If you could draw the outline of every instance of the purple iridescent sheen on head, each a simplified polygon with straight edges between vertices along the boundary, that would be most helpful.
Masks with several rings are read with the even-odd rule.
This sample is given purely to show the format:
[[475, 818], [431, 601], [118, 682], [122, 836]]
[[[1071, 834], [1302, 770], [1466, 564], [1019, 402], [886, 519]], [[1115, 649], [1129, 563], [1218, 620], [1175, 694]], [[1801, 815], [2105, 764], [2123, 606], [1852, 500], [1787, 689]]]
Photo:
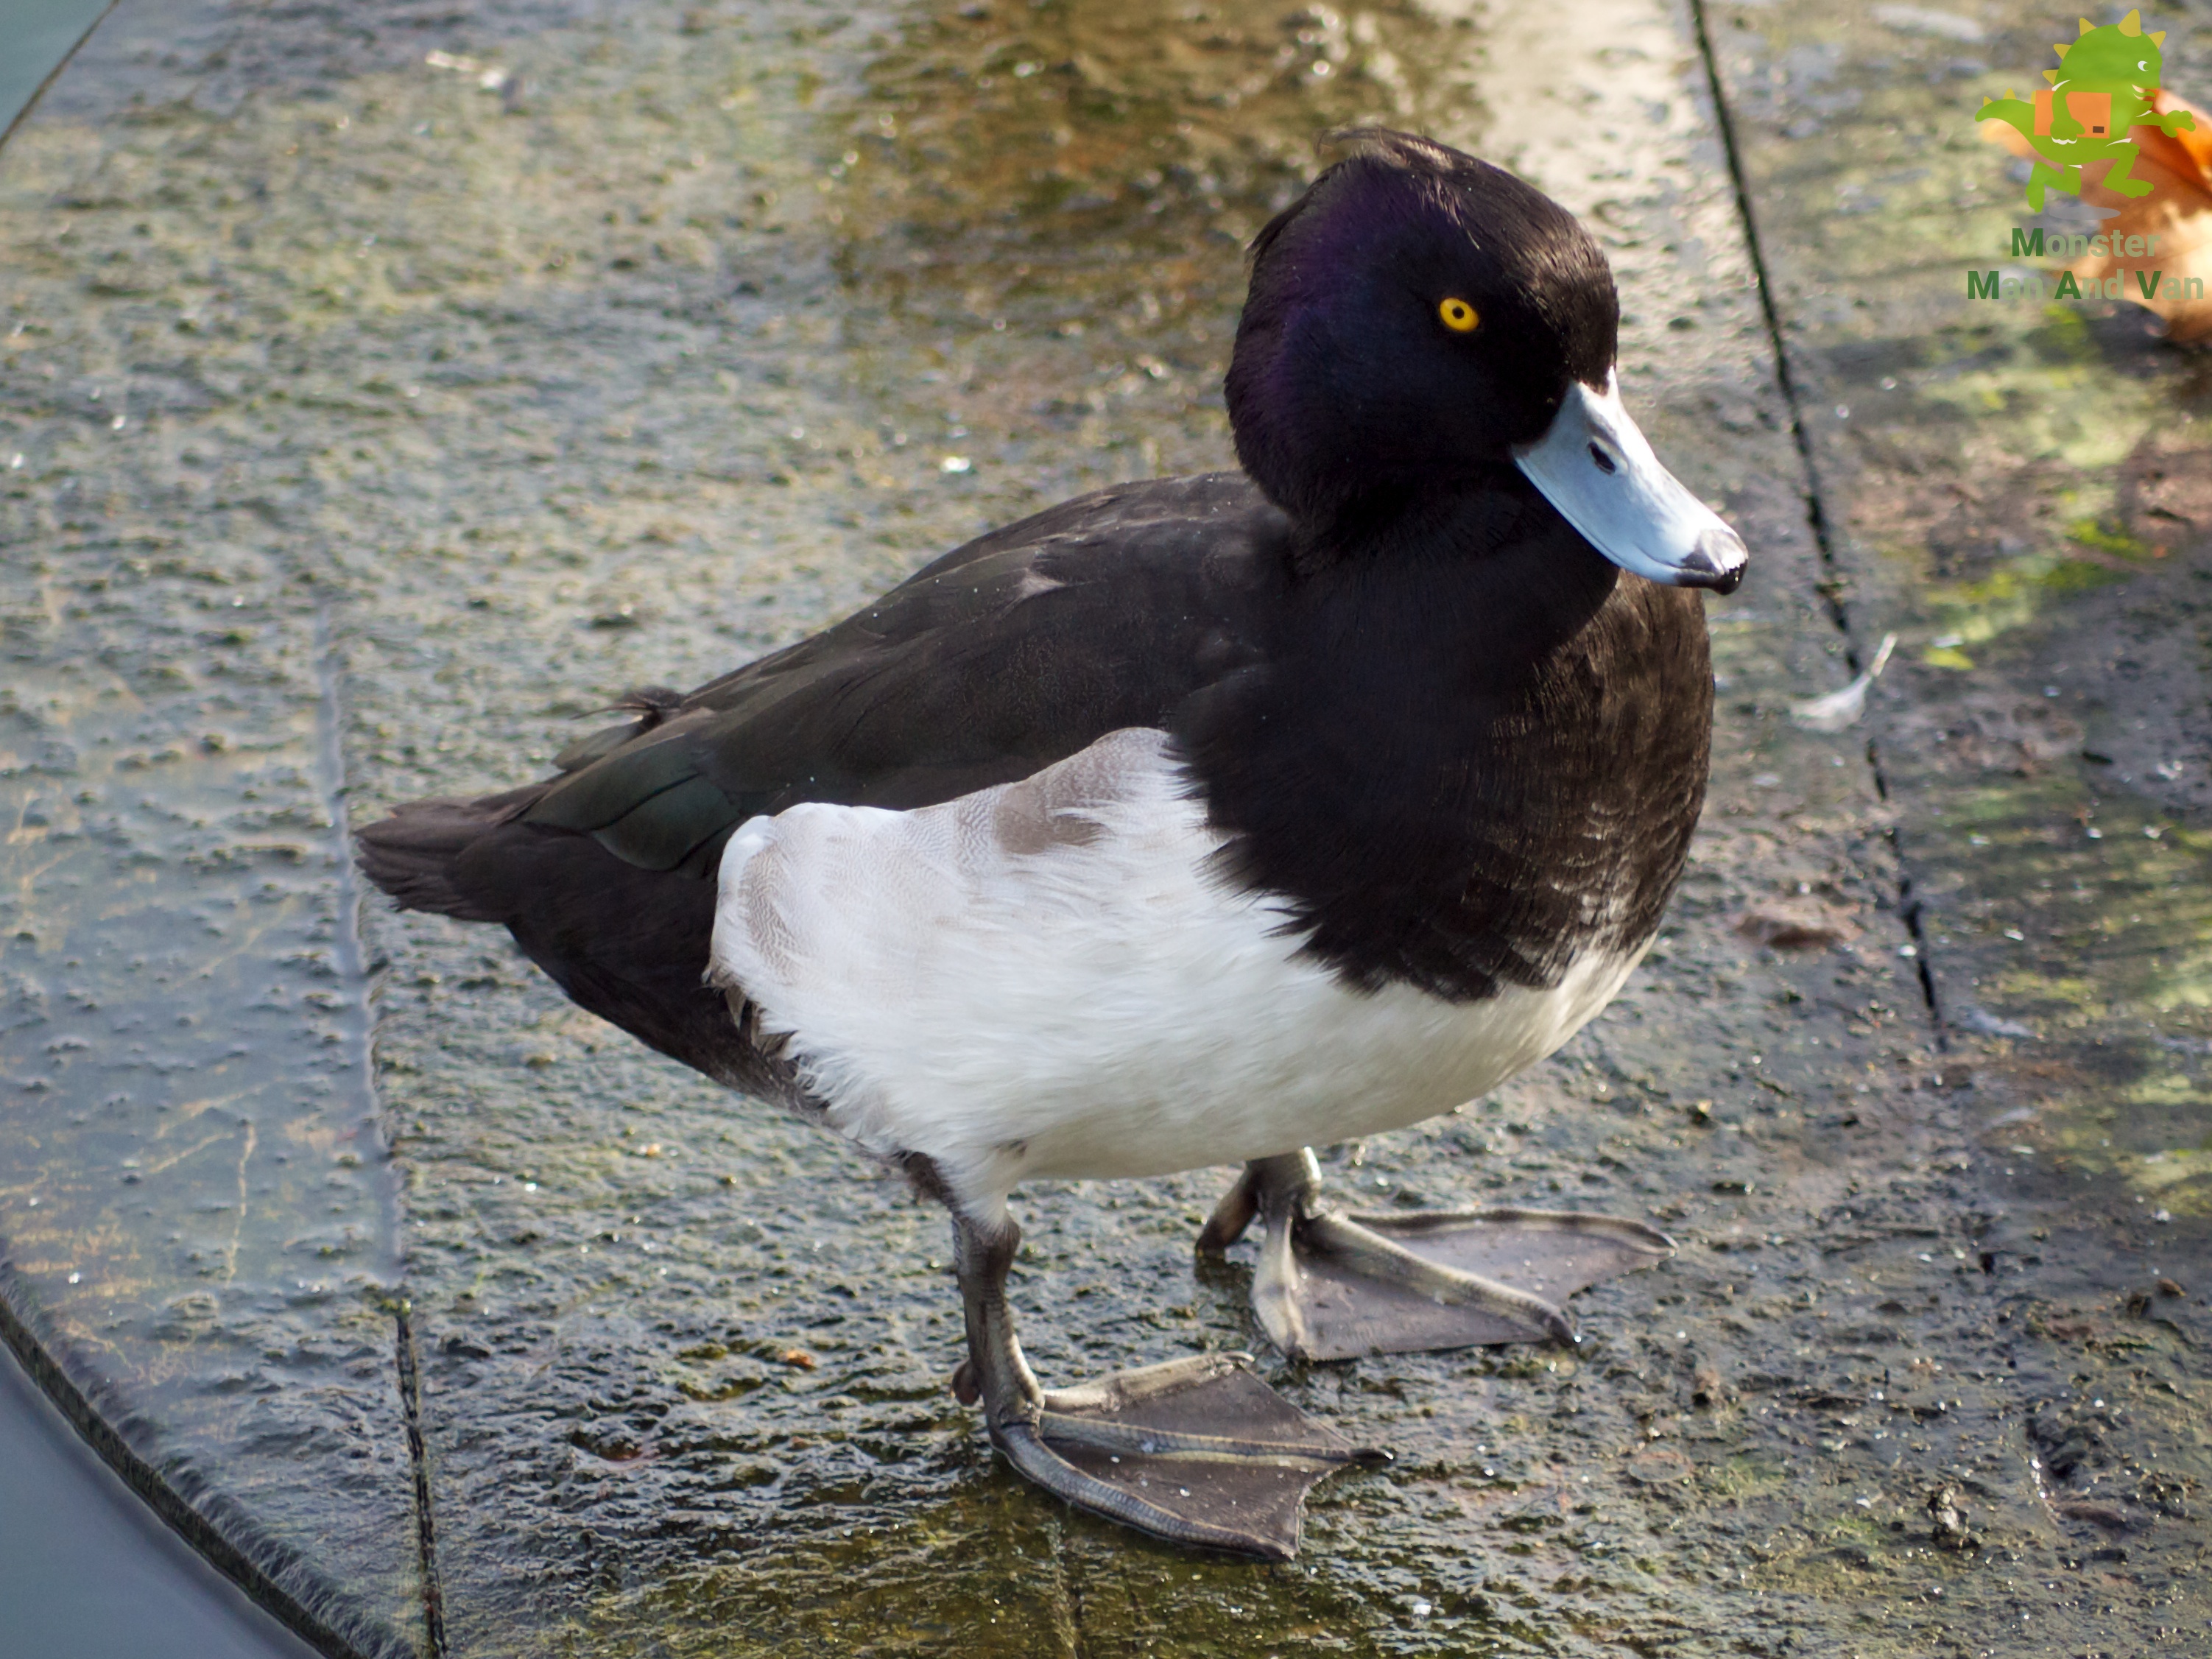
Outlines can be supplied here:
[[[1425, 139], [1381, 131], [1356, 134], [1356, 147], [1255, 239], [1252, 283], [1225, 388], [1241, 462], [1273, 500], [1316, 533], [1372, 520], [1511, 466], [1510, 449], [1541, 434], [1573, 381], [1601, 387], [1614, 360], [1619, 310], [1610, 273], [1596, 245], [1565, 210], [1506, 172]], [[1482, 321], [1472, 332], [1458, 333], [1439, 322], [1438, 305], [1455, 296], [1474, 307]]]

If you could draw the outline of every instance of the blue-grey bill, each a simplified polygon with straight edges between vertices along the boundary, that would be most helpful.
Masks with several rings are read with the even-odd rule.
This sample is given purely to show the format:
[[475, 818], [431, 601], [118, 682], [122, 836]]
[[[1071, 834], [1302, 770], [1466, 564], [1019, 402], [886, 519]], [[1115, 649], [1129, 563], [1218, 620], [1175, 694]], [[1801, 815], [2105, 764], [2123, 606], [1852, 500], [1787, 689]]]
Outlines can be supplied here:
[[1732, 592], [1740, 583], [1748, 559], [1741, 538], [1664, 468], [1620, 401], [1616, 375], [1609, 372], [1602, 392], [1575, 382], [1543, 436], [1513, 451], [1517, 465], [1559, 513], [1601, 553], [1620, 567], [1658, 583]]

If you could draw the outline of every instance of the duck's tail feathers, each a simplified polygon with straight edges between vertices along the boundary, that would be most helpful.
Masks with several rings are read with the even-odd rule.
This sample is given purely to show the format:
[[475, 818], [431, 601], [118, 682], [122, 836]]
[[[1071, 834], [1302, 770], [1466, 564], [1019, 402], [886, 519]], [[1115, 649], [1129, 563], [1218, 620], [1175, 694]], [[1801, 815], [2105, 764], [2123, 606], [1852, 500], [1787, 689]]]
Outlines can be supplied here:
[[755, 1047], [723, 991], [705, 984], [717, 893], [715, 881], [628, 864], [588, 835], [522, 819], [548, 786], [541, 782], [506, 794], [474, 799], [434, 799], [409, 802], [356, 833], [359, 867], [401, 908], [506, 926], [525, 953], [583, 1007], [717, 1080], [769, 1099], [800, 1099], [790, 1064]]
[[542, 782], [502, 794], [471, 799], [441, 798], [415, 800], [395, 808], [391, 816], [356, 831], [358, 864], [365, 875], [403, 908], [427, 911], [467, 921], [507, 922], [507, 896], [464, 878], [462, 856], [487, 833], [515, 818], [545, 791]]

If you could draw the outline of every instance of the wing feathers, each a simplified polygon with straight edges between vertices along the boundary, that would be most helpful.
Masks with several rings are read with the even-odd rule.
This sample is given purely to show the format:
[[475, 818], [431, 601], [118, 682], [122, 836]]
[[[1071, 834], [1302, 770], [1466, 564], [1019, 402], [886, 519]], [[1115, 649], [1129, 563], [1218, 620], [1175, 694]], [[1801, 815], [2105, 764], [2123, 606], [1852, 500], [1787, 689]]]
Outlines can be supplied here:
[[1118, 488], [1068, 503], [954, 551], [838, 626], [700, 688], [674, 708], [647, 711], [655, 725], [594, 733], [561, 756], [576, 769], [550, 783], [526, 814], [529, 822], [592, 834], [618, 857], [641, 868], [711, 874], [707, 859], [744, 819], [808, 800], [908, 809], [1027, 775], [1120, 727], [1162, 724], [1182, 701], [1239, 660], [1253, 585], [1286, 531], [1282, 519], [1240, 475], [1217, 475]]

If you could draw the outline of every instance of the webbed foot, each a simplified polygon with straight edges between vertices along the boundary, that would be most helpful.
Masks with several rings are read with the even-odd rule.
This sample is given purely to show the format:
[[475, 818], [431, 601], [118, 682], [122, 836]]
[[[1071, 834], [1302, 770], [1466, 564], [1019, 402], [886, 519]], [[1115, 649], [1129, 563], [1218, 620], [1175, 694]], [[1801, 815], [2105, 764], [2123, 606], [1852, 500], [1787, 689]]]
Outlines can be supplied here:
[[1560, 1304], [1583, 1287], [1661, 1261], [1674, 1249], [1667, 1237], [1641, 1224], [1585, 1212], [1506, 1208], [1349, 1216], [1326, 1208], [1311, 1152], [1254, 1161], [1200, 1235], [1200, 1249], [1224, 1249], [1256, 1217], [1265, 1222], [1266, 1236], [1252, 1290], [1253, 1306], [1272, 1342], [1294, 1358], [1327, 1359], [1519, 1341], [1575, 1340]]
[[1009, 1224], [990, 1231], [956, 1218], [970, 1354], [953, 1379], [957, 1395], [983, 1405], [992, 1440], [1024, 1477], [1074, 1506], [1170, 1541], [1272, 1560], [1290, 1559], [1297, 1547], [1305, 1492], [1313, 1484], [1346, 1464], [1388, 1462], [1388, 1453], [1359, 1449], [1281, 1398], [1251, 1370], [1248, 1355], [1200, 1355], [1125, 1372], [1076, 1389], [1048, 1392], [1038, 1386], [1015, 1341], [1002, 1291], [1019, 1233]]

